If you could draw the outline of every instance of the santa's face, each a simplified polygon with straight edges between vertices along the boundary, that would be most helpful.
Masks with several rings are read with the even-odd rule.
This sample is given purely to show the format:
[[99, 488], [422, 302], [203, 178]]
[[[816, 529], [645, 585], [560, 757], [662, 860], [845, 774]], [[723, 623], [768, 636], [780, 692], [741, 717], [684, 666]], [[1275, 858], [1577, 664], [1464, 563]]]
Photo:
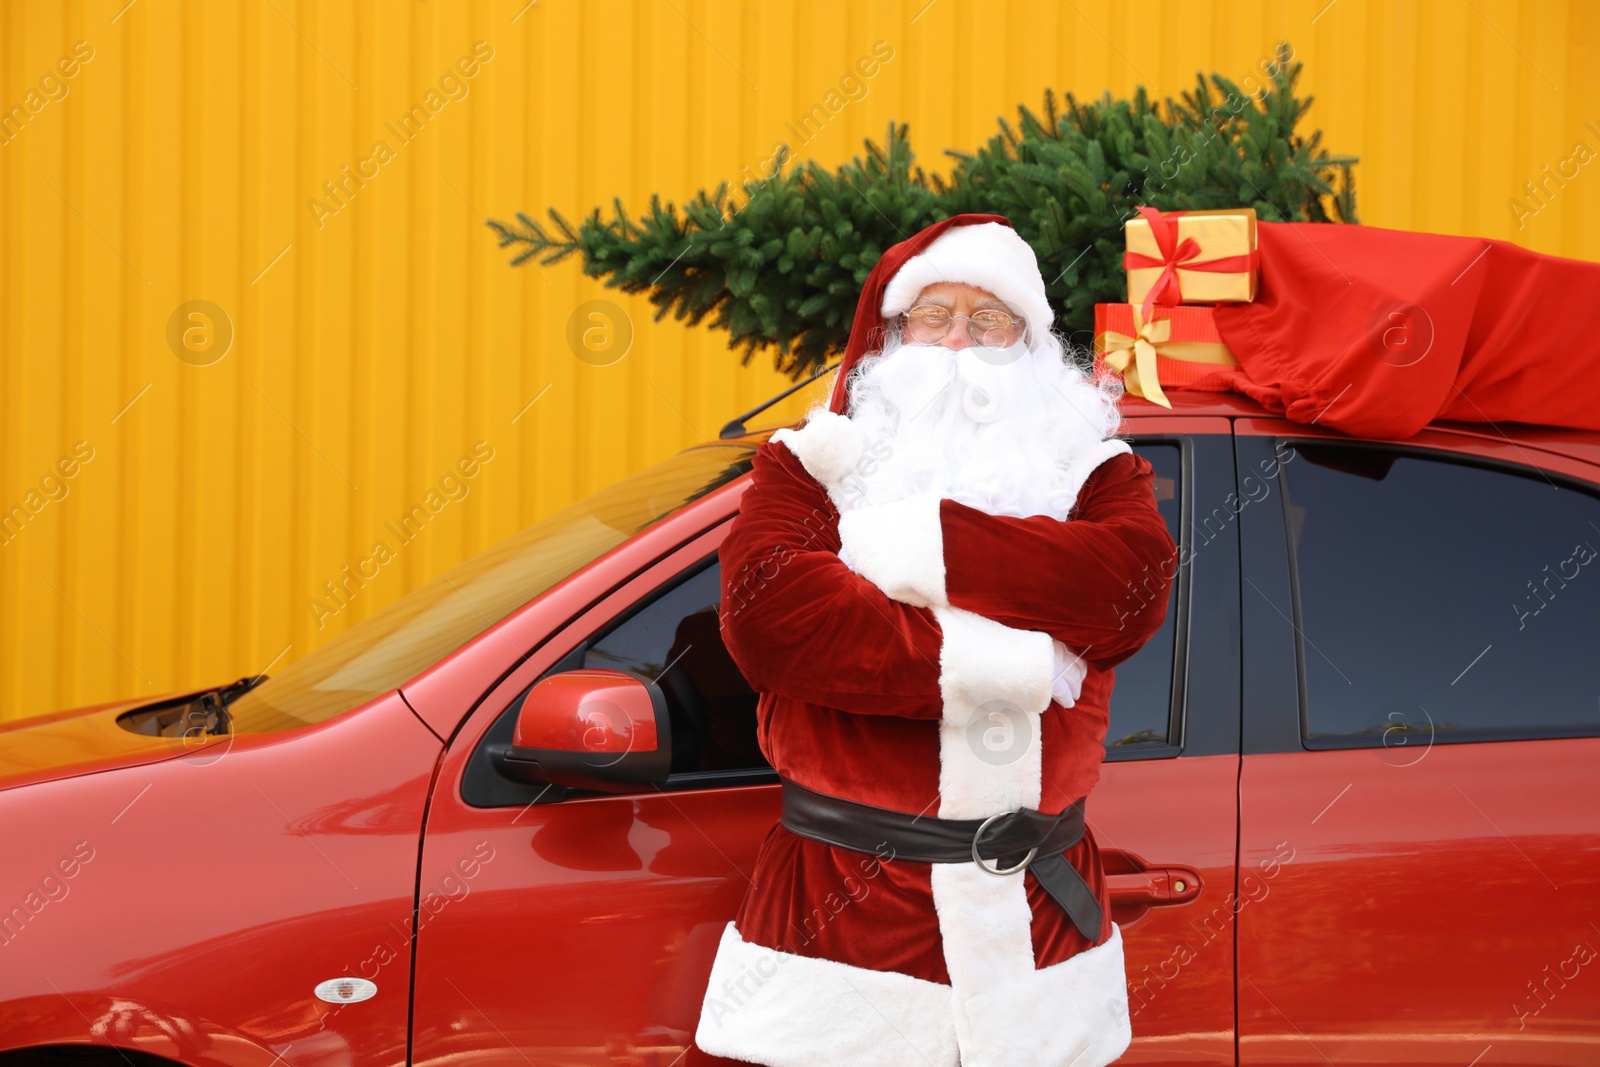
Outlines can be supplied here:
[[1077, 453], [1116, 431], [1116, 394], [1090, 382], [1068, 358], [1059, 340], [1045, 330], [1031, 348], [1021, 326], [998, 334], [980, 317], [978, 326], [983, 344], [975, 344], [969, 318], [990, 309], [1013, 313], [991, 293], [970, 285], [942, 283], [926, 288], [912, 306], [943, 306], [953, 317], [938, 340], [917, 340], [919, 334], [903, 316], [881, 350], [862, 358], [851, 373], [848, 414], [863, 431], [868, 445], [861, 463], [841, 484], [840, 506], [844, 508], [888, 502], [919, 492], [936, 492], [995, 514], [1066, 516], [1073, 502], [1063, 490], [1066, 463]]
[[944, 282], [925, 287], [902, 318], [902, 331], [912, 343], [937, 344], [956, 350], [972, 347], [981, 347], [998, 350], [1008, 349], [1023, 339], [1026, 322], [1018, 312], [988, 290], [964, 283]]

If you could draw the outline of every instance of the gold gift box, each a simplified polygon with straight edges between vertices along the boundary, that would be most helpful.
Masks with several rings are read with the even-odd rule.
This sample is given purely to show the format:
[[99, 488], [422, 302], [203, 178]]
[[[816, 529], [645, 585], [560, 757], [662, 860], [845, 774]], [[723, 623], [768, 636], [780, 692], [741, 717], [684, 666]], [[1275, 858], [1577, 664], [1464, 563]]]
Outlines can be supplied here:
[[[1254, 301], [1258, 284], [1257, 222], [1254, 210], [1249, 208], [1164, 213], [1141, 207], [1140, 216], [1125, 222], [1125, 263], [1129, 303], [1145, 306], [1154, 286], [1161, 283], [1165, 291], [1149, 302], [1170, 305], [1182, 303], [1212, 304]], [[1175, 279], [1176, 294], [1170, 282], [1163, 282], [1164, 277]]]

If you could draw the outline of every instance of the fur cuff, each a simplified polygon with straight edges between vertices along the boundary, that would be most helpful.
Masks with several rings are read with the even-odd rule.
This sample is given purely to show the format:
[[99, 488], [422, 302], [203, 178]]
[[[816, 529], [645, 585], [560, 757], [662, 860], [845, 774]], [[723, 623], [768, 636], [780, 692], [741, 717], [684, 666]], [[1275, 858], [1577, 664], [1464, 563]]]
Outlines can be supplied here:
[[770, 435], [770, 442], [783, 442], [795, 455], [811, 476], [825, 487], [835, 484], [858, 464], [865, 443], [863, 433], [847, 416], [825, 410], [812, 413], [801, 429], [783, 428]]
[[916, 607], [947, 606], [944, 557], [939, 494], [926, 492], [883, 504], [856, 508], [842, 513], [838, 523], [839, 537], [852, 569], [873, 582], [890, 598]]
[[874, 1064], [886, 1067], [958, 1067], [951, 987], [896, 972], [873, 970], [825, 959], [805, 957], [746, 942], [730, 921], [721, 938], [694, 1039], [700, 1050], [718, 1056], [774, 1067], [804, 1067], [815, 1064]]
[[1098, 466], [1117, 455], [1133, 451], [1127, 441], [1115, 437], [1105, 439], [1087, 447], [1068, 463], [1068, 482], [1060, 490], [1063, 498], [1075, 504], [1083, 485]]
[[940, 681], [945, 723], [964, 728], [985, 703], [1002, 701], [1026, 713], [1039, 714], [1048, 709], [1055, 674], [1053, 640], [1047, 632], [1012, 628], [975, 613], [952, 607], [932, 608], [941, 628]]

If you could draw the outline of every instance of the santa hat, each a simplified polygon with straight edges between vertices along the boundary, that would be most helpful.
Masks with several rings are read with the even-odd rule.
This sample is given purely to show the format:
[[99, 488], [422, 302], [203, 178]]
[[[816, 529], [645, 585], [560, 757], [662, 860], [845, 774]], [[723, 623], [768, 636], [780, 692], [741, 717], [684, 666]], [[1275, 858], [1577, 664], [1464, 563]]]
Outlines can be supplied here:
[[942, 282], [966, 283], [990, 291], [1027, 322], [1031, 336], [1051, 326], [1054, 320], [1033, 248], [1016, 233], [1009, 220], [1001, 215], [970, 213], [953, 216], [931, 225], [883, 253], [864, 283], [845, 353], [834, 382], [828, 410], [845, 414], [847, 378], [857, 361], [881, 344], [885, 334], [885, 323], [907, 309], [925, 287]]

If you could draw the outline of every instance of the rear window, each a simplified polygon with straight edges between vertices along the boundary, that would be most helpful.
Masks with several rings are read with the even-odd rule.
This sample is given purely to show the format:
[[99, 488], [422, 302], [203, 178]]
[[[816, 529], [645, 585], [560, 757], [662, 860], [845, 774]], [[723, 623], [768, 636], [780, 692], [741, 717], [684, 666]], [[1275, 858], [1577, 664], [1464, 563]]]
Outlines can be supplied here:
[[1301, 444], [1284, 468], [1305, 699], [1304, 738], [1313, 748], [1319, 742], [1385, 744], [1600, 733], [1600, 496], [1530, 469], [1514, 470], [1379, 448]]

